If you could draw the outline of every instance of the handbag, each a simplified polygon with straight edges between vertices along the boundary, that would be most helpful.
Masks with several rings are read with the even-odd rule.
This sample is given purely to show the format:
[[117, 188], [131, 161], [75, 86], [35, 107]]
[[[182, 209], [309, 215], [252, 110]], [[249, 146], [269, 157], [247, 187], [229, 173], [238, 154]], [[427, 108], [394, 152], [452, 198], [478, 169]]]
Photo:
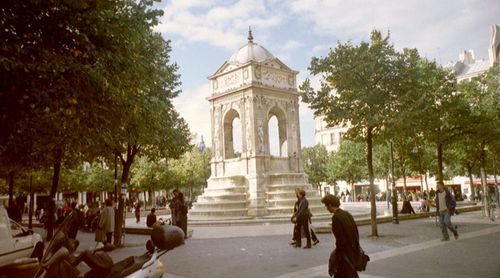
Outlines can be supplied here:
[[363, 249], [359, 245], [359, 252], [355, 262], [354, 261], [354, 266], [357, 272], [358, 271], [365, 271], [368, 261], [370, 261], [370, 257], [365, 253]]

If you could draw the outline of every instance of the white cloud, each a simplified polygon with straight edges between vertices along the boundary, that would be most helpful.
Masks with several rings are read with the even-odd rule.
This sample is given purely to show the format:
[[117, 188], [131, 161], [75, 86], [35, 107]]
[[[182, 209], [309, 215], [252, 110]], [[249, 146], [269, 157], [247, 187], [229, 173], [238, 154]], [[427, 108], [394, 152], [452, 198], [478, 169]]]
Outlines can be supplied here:
[[[439, 62], [444, 63], [458, 55], [458, 50], [464, 48], [473, 48], [486, 53], [488, 38], [489, 26], [494, 23], [490, 20], [498, 18], [498, 12], [500, 8], [500, 2], [492, 0], [484, 1], [458, 1], [452, 0], [432, 1], [413, 0], [403, 1], [391, 0], [372, 2], [368, 5], [366, 1], [296, 0], [288, 2], [291, 11], [307, 24], [311, 24], [314, 32], [318, 35], [327, 37], [334, 36], [342, 41], [351, 40], [355, 42], [362, 40], [368, 40], [370, 31], [376, 28], [384, 32], [391, 31], [391, 39], [397, 48], [408, 47], [417, 48], [422, 54], [435, 58], [444, 60]], [[463, 45], [464, 41], [471, 47]], [[478, 30], [483, 30], [479, 35]]]
[[251, 25], [253, 30], [259, 30], [259, 41], [264, 41], [269, 36], [268, 29], [272, 27], [277, 26], [282, 22], [282, 14], [271, 11], [265, 1], [241, 0], [230, 4], [225, 1], [188, 1], [188, 4], [183, 1], [173, 1], [164, 8], [164, 15], [159, 25], [156, 30], [168, 35], [172, 34], [181, 38], [186, 41], [205, 42], [218, 47], [233, 50], [242, 45], [246, 40], [248, 27]]
[[[456, 58], [460, 51], [466, 49], [474, 49], [477, 58], [487, 58], [486, 50], [490, 39], [490, 26], [499, 21], [500, 0], [469, 1], [465, 0], [405, 0], [364, 1], [358, 0], [345, 1], [335, 0], [220, 0], [213, 1], [198, 0], [174, 0], [167, 3], [162, 22], [156, 29], [172, 40], [174, 48], [191, 48], [196, 42], [217, 47], [224, 51], [234, 51], [246, 42], [248, 26], [251, 25], [254, 32], [255, 41], [272, 51], [275, 56], [290, 66], [298, 69], [307, 67], [312, 56], [326, 56], [329, 48], [335, 48], [337, 40], [343, 42], [351, 39], [355, 44], [362, 40], [367, 41], [372, 30], [377, 29], [385, 33], [390, 30], [391, 40], [398, 49], [405, 47], [417, 48], [422, 55], [436, 60], [442, 64]], [[192, 131], [205, 138], [207, 146], [211, 146], [209, 104], [205, 98], [210, 94], [208, 82], [200, 71], [207, 68], [188, 68], [182, 75], [196, 76], [184, 84], [203, 84], [191, 90], [185, 90], [175, 102], [177, 108], [189, 124]], [[306, 104], [300, 103], [301, 136], [303, 145], [314, 145], [314, 126], [313, 113]], [[198, 56], [198, 49], [189, 49], [193, 59], [200, 59], [200, 65], [208, 65], [212, 63], [214, 70], [225, 61], [212, 61], [212, 55]], [[298, 84], [302, 83], [309, 73], [307, 70], [300, 70]], [[319, 88], [320, 77], [310, 77], [313, 88]]]
[[176, 109], [187, 122], [192, 133], [198, 135], [195, 139], [197, 144], [202, 136], [203, 136], [206, 146], [211, 146], [211, 134], [210, 117], [209, 104], [205, 97], [209, 96], [210, 90], [208, 82], [206, 84], [199, 86], [192, 90], [182, 92], [174, 101], [174, 105]]

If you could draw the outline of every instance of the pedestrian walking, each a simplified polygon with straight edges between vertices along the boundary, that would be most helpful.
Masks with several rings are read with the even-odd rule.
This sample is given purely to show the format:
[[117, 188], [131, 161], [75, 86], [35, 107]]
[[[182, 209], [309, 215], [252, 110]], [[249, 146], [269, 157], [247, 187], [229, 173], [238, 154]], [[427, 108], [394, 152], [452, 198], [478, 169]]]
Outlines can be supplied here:
[[349, 212], [340, 209], [340, 200], [335, 196], [329, 194], [322, 198], [322, 202], [329, 212], [333, 213], [332, 220], [332, 231], [336, 241], [335, 245], [336, 247], [330, 256], [329, 271], [330, 276], [337, 278], [340, 277], [358, 277], [354, 264], [360, 254], [359, 235], [357, 226], [352, 216]]
[[296, 237], [299, 241], [292, 246], [297, 247], [301, 247], [301, 234], [303, 230], [307, 241], [306, 244], [305, 249], [311, 248], [311, 237], [309, 225], [309, 217], [310, 217], [309, 213], [308, 201], [305, 196], [306, 194], [303, 189], [298, 189], [298, 193], [300, 200], [299, 205], [297, 210], [292, 218], [296, 220], [296, 229], [297, 237]]
[[[301, 242], [301, 232], [299, 235], [297, 222], [295, 217], [294, 217], [299, 207], [301, 199], [299, 194], [300, 188], [296, 188], [295, 191], [297, 199], [294, 206], [294, 213], [291, 220], [294, 225], [293, 227], [293, 231], [292, 240], [289, 244], [293, 246], [296, 245], [301, 245], [300, 240]], [[319, 241], [314, 230], [311, 225], [309, 226], [310, 230], [311, 237], [313, 244], [313, 246], [319, 243]], [[309, 210], [309, 224], [312, 224], [311, 217], [312, 215]]]
[[111, 243], [112, 235], [114, 228], [115, 222], [115, 218], [114, 209], [112, 206], [112, 200], [108, 198], [105, 202], [105, 206], [102, 210], [100, 214], [99, 224], [98, 226], [98, 230], [100, 230], [104, 233], [106, 237], [106, 238], [105, 242], [103, 239], [103, 243]]
[[415, 212], [410, 202], [406, 197], [403, 202], [402, 209], [400, 212], [402, 214], [415, 214]]
[[70, 205], [71, 209], [68, 213], [68, 216], [71, 212], [72, 213], [76, 214], [76, 217], [72, 218], [70, 223], [69, 225], [68, 238], [72, 239], [76, 239], [77, 234], [79, 229], [82, 224], [83, 218], [83, 212], [82, 212], [77, 208], [77, 204], [74, 200]]
[[443, 181], [437, 181], [437, 188], [435, 200], [435, 204], [439, 218], [440, 225], [442, 234], [442, 241], [448, 241], [449, 239], [448, 228], [454, 235], [455, 239], [458, 239], [459, 236], [455, 226], [452, 225], [451, 221], [451, 217], [455, 212], [456, 205], [456, 201], [454, 197], [451, 193], [448, 188], [445, 188]]
[[488, 198], [487, 198], [489, 210], [489, 216], [491, 221], [495, 221], [496, 217], [496, 212], [495, 214], [497, 202], [497, 198], [496, 194], [495, 187], [489, 187], [488, 194]]
[[136, 223], [139, 223], [140, 221], [140, 206], [141, 208], [140, 202], [141, 201], [137, 200], [134, 207], [134, 212], [136, 219]]
[[147, 216], [147, 218], [146, 223], [147, 227], [152, 227], [155, 222], [156, 224], [157, 219], [155, 213], [155, 208], [152, 208], [150, 213]]

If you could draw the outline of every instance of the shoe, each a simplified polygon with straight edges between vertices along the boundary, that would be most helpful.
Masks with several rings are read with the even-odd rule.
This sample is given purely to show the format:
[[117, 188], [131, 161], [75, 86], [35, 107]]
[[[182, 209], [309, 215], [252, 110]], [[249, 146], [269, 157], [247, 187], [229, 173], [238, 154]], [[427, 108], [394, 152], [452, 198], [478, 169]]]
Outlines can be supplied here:
[[296, 247], [300, 248], [302, 246], [298, 244], [295, 244], [291, 246]]
[[317, 245], [318, 243], [319, 245], [319, 240], [315, 240], [313, 243], [313, 246]]
[[444, 237], [440, 240], [443, 241], [449, 241], [449, 237]]
[[457, 232], [456, 234], [454, 234], [455, 241], [456, 240], [458, 240], [459, 236]]
[[293, 241], [290, 242], [289, 245], [293, 245], [297, 244], [297, 242], [293, 240]]
[[304, 249], [311, 249], [313, 247], [309, 246], [305, 246], [305, 247], [302, 248]]

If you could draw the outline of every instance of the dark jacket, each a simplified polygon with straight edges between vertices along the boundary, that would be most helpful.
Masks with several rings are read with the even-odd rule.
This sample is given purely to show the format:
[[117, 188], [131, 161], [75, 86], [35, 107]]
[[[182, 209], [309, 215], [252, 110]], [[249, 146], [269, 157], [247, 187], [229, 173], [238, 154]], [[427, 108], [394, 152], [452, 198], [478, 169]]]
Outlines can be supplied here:
[[[445, 204], [448, 209], [451, 215], [455, 213], [456, 204], [456, 201], [454, 197], [451, 193], [447, 188], [444, 188], [444, 192], [446, 193], [445, 198]], [[438, 195], [439, 191], [436, 191], [435, 198], [435, 202], [437, 210], [438, 213], [440, 210], [439, 198]]]
[[305, 197], [300, 201], [296, 214], [295, 214], [298, 220], [299, 219], [308, 218], [309, 214], [308, 201]]
[[147, 227], [152, 227], [155, 222], [156, 224], [157, 218], [156, 220], [156, 215], [154, 213], [150, 213], [147, 215], [147, 219], [146, 221]]
[[357, 273], [352, 264], [356, 259], [359, 252], [359, 235], [356, 223], [350, 213], [339, 208], [334, 214], [332, 218], [332, 231], [336, 240], [335, 261], [337, 273], [334, 277], [358, 277]]

